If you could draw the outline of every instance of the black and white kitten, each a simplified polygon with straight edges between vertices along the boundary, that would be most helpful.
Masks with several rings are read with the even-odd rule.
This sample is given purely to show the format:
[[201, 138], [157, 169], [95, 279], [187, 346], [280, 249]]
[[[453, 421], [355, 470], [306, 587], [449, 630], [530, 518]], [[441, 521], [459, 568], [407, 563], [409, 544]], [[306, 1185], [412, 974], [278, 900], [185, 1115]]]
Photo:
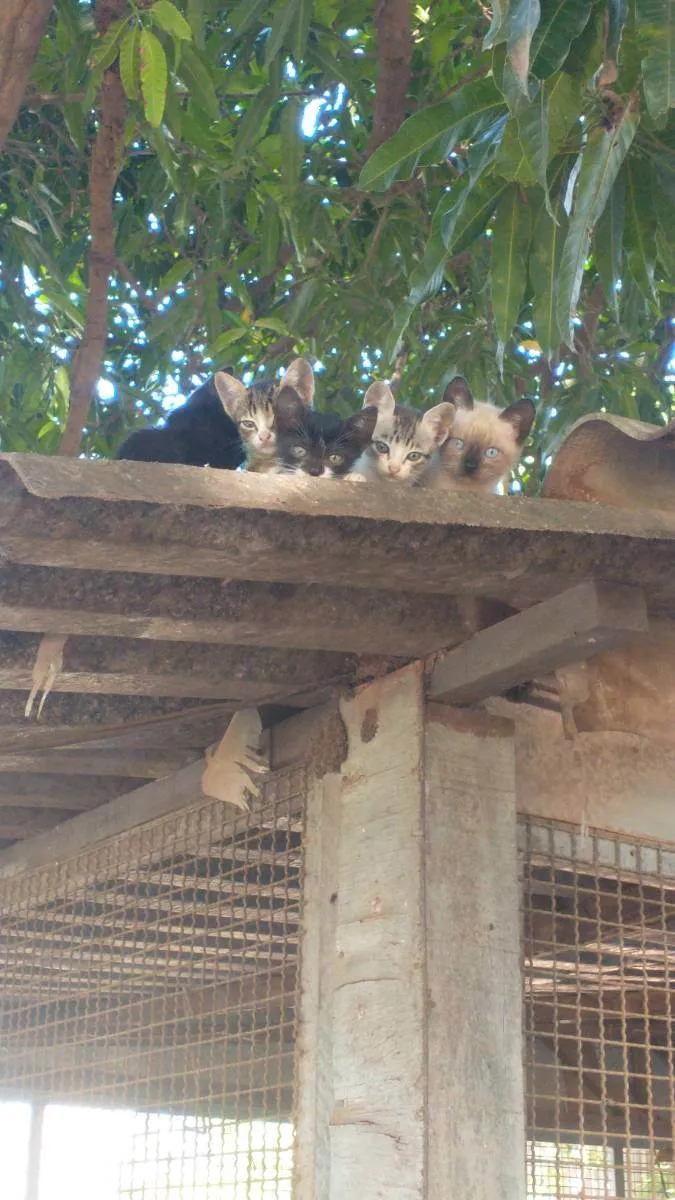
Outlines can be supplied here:
[[234, 470], [241, 466], [258, 471], [274, 471], [276, 464], [276, 419], [274, 400], [283, 388], [292, 389], [302, 404], [311, 404], [314, 392], [314, 378], [312, 368], [306, 360], [296, 359], [280, 381], [260, 381], [248, 387], [228, 373], [220, 372], [193, 392], [183, 404], [168, 415], [164, 425], [158, 428], [138, 430], [131, 434], [117, 452], [116, 458], [138, 461], [172, 463]]
[[314, 477], [341, 478], [347, 475], [363, 453], [370, 441], [377, 417], [377, 409], [371, 408], [363, 409], [345, 419], [336, 413], [314, 411], [304, 406], [293, 389], [285, 388], [279, 393], [276, 402], [277, 438], [277, 472], [281, 474], [304, 474]]

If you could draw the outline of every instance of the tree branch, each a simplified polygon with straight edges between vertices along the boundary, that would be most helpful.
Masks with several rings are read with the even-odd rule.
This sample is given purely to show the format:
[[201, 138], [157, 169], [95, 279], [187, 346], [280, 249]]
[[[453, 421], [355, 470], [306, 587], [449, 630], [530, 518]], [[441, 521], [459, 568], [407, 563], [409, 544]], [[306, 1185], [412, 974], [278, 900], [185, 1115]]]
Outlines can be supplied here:
[[380, 145], [396, 132], [405, 118], [407, 89], [409, 85], [412, 53], [412, 40], [410, 26], [410, 0], [375, 0], [374, 21], [377, 32], [378, 54], [378, 68], [372, 128], [367, 150], [369, 155]]
[[[124, 125], [127, 111], [127, 101], [117, 69], [113, 66], [104, 73], [100, 91], [100, 107], [99, 124], [92, 150], [89, 175], [90, 217], [90, 246], [88, 260], [88, 290], [85, 323], [81, 339], [73, 360], [69, 414], [58, 453], [65, 455], [76, 455], [79, 450], [83, 426], [86, 422], [105, 351], [108, 325], [108, 294], [109, 278], [116, 265], [113, 205], [114, 190], [121, 163]], [[112, 20], [124, 16], [126, 0], [108, 0], [96, 9], [97, 28], [102, 32]]]
[[15, 121], [24, 95], [31, 69], [39, 48], [46, 26], [53, 0], [3, 0], [0, 18], [0, 153]]

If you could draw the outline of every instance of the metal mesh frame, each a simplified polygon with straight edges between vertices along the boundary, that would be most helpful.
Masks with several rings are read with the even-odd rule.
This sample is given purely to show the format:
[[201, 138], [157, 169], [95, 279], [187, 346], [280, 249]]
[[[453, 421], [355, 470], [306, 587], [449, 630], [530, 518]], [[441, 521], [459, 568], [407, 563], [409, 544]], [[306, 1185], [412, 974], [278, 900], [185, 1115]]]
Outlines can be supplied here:
[[527, 1137], [527, 1193], [529, 1200], [596, 1200], [610, 1196], [657, 1200], [675, 1196], [673, 1161], [673, 1125], [675, 1117], [675, 1079], [673, 1049], [673, 980], [675, 976], [675, 847], [582, 832], [562, 824], [526, 819], [519, 825], [523, 880], [524, 953], [524, 1031]]
[[269, 1200], [291, 1196], [294, 1057], [298, 941], [302, 888], [302, 834], [306, 781], [302, 769], [273, 775], [251, 814], [214, 800], [142, 827], [63, 863], [0, 883], [0, 1099], [125, 1111], [124, 1122], [108, 1113], [111, 1136], [119, 1139], [117, 1196], [126, 1200], [204, 1200]]

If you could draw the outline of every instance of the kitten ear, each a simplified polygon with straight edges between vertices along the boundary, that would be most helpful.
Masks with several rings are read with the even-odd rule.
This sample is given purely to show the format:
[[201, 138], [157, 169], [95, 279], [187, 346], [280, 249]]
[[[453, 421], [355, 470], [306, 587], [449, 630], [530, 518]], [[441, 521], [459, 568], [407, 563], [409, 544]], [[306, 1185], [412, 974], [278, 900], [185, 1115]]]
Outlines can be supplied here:
[[529, 398], [523, 397], [499, 413], [499, 419], [506, 421], [513, 426], [517, 444], [522, 444], [526, 439], [532, 426], [536, 413], [535, 405]]
[[217, 392], [225, 411], [230, 417], [234, 417], [237, 410], [246, 398], [247, 390], [244, 384], [233, 376], [220, 371], [215, 373], [214, 381]]
[[455, 405], [449, 402], [442, 402], [423, 414], [420, 423], [420, 427], [433, 436], [435, 444], [439, 446], [446, 440], [450, 433], [456, 413]]
[[313, 402], [315, 386], [314, 372], [309, 362], [301, 357], [292, 362], [282, 379], [280, 385], [280, 389], [293, 388], [304, 404], [311, 407]]
[[283, 386], [274, 401], [277, 431], [283, 433], [288, 433], [301, 424], [306, 405], [299, 393], [293, 387]]
[[345, 431], [351, 439], [364, 448], [371, 440], [375, 427], [378, 415], [378, 409], [374, 406], [368, 406], [353, 414], [345, 422]]
[[457, 408], [472, 409], [474, 405], [473, 397], [466, 379], [462, 376], [458, 375], [449, 382], [445, 389], [442, 401], [454, 404]]
[[395, 401], [394, 396], [388, 384], [382, 381], [377, 381], [370, 386], [365, 395], [362, 407], [364, 409], [373, 407], [385, 416], [389, 416], [393, 414], [395, 406]]

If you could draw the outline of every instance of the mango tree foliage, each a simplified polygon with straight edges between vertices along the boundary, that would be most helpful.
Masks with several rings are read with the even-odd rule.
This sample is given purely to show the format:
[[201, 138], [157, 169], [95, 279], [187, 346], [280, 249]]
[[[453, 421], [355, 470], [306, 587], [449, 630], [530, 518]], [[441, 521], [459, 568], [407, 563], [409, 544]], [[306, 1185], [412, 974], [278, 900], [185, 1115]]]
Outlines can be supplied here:
[[352, 408], [372, 377], [402, 376], [400, 398], [425, 406], [455, 372], [466, 374], [475, 393], [505, 401], [526, 393], [539, 401], [537, 431], [523, 468], [522, 485], [535, 488], [551, 445], [572, 420], [596, 408], [659, 422], [671, 416], [675, 245], [675, 7], [672, 0], [504, 0], [491, 7], [454, 0], [409, 6], [412, 56], [405, 107], [394, 137], [368, 153], [381, 53], [372, 5], [334, 0], [130, 0], [102, 35], [91, 5], [81, 0], [56, 0], [0, 170], [0, 413], [2, 449], [56, 450], [68, 411], [71, 362], [85, 325], [90, 227], [88, 171], [105, 71], [118, 71], [128, 103], [114, 202], [115, 252], [109, 295], [109, 331], [99, 389], [82, 442], [86, 453], [109, 455], [130, 427], [153, 419], [218, 366], [260, 374], [277, 370], [298, 352], [322, 363], [320, 403]]

